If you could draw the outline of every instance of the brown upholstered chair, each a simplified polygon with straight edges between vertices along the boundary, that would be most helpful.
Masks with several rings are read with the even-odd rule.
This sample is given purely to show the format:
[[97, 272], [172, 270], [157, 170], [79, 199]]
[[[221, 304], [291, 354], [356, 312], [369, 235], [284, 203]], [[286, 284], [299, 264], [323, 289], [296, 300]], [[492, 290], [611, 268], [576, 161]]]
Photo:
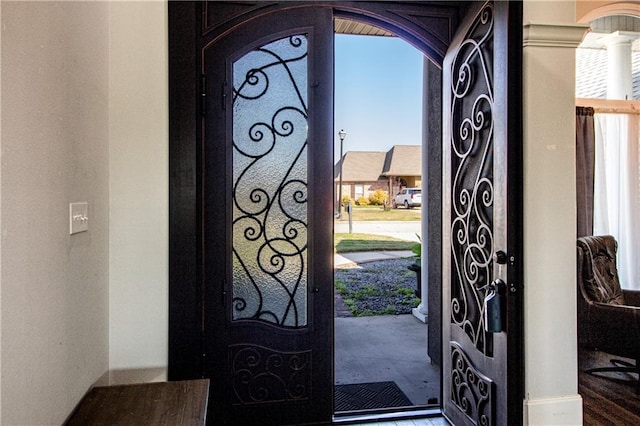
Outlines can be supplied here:
[[[621, 290], [616, 264], [617, 241], [611, 236], [590, 236], [577, 239], [578, 320], [578, 338], [581, 345], [603, 351], [613, 355], [634, 359], [635, 363], [612, 359], [613, 367], [594, 368], [585, 372], [590, 373], [620, 371], [640, 374], [640, 291]], [[636, 390], [640, 393], [640, 379]]]

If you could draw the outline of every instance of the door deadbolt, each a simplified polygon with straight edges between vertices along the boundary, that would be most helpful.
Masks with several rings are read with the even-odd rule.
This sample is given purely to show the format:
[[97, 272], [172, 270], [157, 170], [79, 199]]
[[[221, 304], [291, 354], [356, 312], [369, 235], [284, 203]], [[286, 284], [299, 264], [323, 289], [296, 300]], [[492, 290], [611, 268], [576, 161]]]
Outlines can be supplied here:
[[508, 261], [508, 257], [507, 253], [501, 250], [499, 250], [494, 253], [493, 258], [494, 262], [498, 264], [503, 265], [507, 263]]

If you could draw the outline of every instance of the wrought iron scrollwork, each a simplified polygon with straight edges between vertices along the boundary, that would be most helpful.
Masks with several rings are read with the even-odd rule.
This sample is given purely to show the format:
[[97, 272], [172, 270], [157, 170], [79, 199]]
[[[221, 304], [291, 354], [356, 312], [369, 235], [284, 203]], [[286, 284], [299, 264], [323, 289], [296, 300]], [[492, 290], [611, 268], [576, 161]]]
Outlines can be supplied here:
[[233, 64], [233, 320], [252, 319], [292, 328], [306, 326], [307, 248], [307, 36], [294, 35], [273, 42], [249, 52]]
[[493, 175], [493, 92], [493, 4], [488, 4], [483, 9], [456, 53], [451, 66], [452, 83], [451, 88], [451, 157], [452, 164], [451, 223], [452, 275], [451, 304], [451, 322], [462, 328], [477, 348], [487, 355], [492, 355], [492, 336], [484, 331], [483, 301], [492, 275], [493, 231], [493, 202], [494, 198]]
[[271, 402], [295, 401], [308, 399], [311, 391], [311, 351], [307, 351], [291, 353], [281, 352], [255, 345], [239, 345], [230, 347], [229, 353], [232, 369], [232, 376], [233, 390], [236, 400], [235, 404], [251, 404]]
[[473, 423], [485, 426], [494, 425], [494, 389], [495, 385], [493, 381], [476, 370], [464, 353], [459, 345], [451, 341], [451, 363], [452, 367], [451, 378], [451, 400]]

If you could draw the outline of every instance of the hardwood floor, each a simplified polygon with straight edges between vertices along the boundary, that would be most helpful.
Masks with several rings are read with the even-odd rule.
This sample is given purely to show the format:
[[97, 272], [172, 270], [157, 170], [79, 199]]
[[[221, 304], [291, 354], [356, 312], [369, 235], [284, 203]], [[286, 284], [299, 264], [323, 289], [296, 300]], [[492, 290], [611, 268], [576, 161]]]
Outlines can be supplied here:
[[612, 426], [640, 425], [640, 396], [636, 392], [638, 378], [636, 374], [616, 373], [608, 373], [600, 375], [583, 373], [586, 369], [598, 367], [607, 367], [611, 365], [609, 360], [614, 357], [604, 352], [581, 350], [579, 354], [579, 392], [583, 398], [583, 425], [588, 426], [597, 426], [601, 425]]

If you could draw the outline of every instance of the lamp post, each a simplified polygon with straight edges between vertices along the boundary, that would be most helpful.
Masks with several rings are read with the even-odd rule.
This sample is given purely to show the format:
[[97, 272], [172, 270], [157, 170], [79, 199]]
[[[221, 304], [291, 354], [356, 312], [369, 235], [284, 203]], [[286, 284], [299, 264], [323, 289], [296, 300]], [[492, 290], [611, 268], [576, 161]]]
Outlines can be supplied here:
[[343, 167], [343, 142], [346, 136], [346, 133], [342, 128], [338, 133], [340, 140], [340, 159], [339, 178], [339, 182], [338, 209], [337, 218], [341, 218], [342, 210], [342, 189]]

